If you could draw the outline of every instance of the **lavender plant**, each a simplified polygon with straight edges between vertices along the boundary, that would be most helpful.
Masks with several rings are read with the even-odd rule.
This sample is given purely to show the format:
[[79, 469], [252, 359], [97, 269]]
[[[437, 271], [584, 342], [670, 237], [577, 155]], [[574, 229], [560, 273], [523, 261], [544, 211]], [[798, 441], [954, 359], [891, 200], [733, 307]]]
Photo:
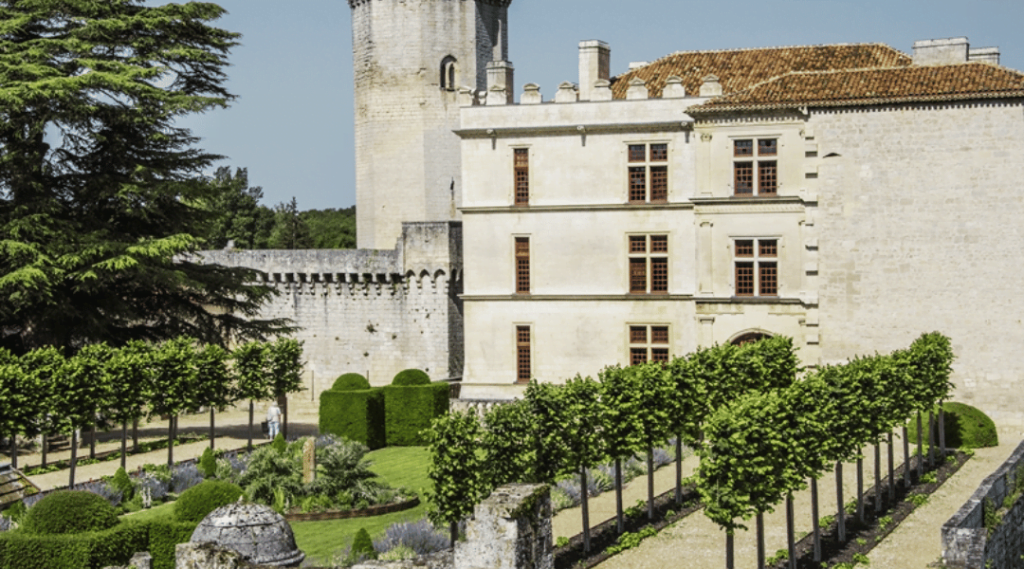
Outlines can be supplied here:
[[121, 504], [123, 497], [123, 492], [115, 488], [107, 482], [100, 480], [76, 485], [76, 490], [82, 490], [96, 494], [102, 497], [110, 503], [115, 508]]
[[378, 540], [374, 541], [374, 549], [379, 552], [387, 552], [402, 547], [409, 548], [418, 555], [424, 555], [444, 550], [449, 546], [449, 539], [445, 532], [437, 530], [426, 518], [413, 522], [404, 522], [396, 523], [387, 528], [384, 536]]
[[179, 494], [200, 483], [205, 479], [195, 463], [191, 463], [177, 465], [173, 470], [170, 482], [170, 490]]

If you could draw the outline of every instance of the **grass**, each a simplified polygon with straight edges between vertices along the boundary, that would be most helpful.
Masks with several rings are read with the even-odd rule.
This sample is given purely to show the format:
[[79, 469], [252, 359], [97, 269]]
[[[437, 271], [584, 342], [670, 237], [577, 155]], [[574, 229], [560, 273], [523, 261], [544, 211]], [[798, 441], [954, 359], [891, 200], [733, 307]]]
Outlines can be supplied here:
[[149, 521], [159, 519], [165, 519], [170, 520], [173, 518], [174, 502], [168, 502], [154, 507], [123, 516], [123, 519], [133, 521]]

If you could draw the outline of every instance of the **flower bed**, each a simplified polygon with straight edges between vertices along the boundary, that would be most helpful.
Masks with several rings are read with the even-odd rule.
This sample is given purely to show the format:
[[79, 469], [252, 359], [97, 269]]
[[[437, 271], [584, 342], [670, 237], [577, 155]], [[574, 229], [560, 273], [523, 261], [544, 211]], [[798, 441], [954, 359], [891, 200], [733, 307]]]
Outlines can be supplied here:
[[375, 516], [398, 512], [410, 509], [419, 505], [420, 501], [417, 496], [410, 499], [390, 504], [374, 506], [358, 510], [338, 510], [319, 512], [303, 513], [299, 507], [283, 515], [287, 521], [321, 521]]

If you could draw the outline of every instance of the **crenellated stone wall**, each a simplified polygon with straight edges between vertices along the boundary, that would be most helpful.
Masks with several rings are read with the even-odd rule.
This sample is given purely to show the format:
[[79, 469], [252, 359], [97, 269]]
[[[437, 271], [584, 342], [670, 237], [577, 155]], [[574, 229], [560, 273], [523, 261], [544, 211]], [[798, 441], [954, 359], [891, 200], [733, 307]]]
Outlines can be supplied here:
[[274, 288], [279, 294], [262, 310], [263, 318], [287, 318], [300, 328], [295, 337], [303, 342], [306, 361], [305, 381], [307, 390], [289, 399], [293, 410], [316, 410], [320, 393], [329, 388], [340, 374], [351, 372], [365, 374], [373, 385], [387, 385], [398, 371], [409, 368], [424, 369], [434, 380], [461, 376], [463, 362], [462, 327], [462, 279], [461, 224], [457, 222], [403, 223], [402, 236], [394, 250], [215, 251], [201, 252], [204, 262], [252, 268], [262, 272], [260, 282]]

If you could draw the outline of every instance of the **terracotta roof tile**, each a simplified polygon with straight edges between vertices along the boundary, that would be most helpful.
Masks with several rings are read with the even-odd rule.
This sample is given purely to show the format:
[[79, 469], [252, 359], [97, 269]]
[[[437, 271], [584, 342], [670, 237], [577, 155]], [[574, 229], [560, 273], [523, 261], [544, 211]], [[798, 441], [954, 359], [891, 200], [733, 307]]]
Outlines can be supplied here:
[[884, 44], [848, 44], [815, 46], [762, 48], [716, 51], [678, 52], [614, 78], [612, 82], [613, 97], [624, 100], [631, 79], [639, 78], [645, 80], [651, 98], [660, 97], [667, 78], [674, 75], [681, 77], [687, 94], [697, 95], [704, 77], [710, 74], [718, 76], [726, 95], [744, 90], [775, 77], [797, 71], [824, 71], [844, 69], [901, 67], [911, 65], [911, 57]]
[[941, 66], [916, 66], [899, 68], [790, 73], [764, 82], [744, 91], [715, 98], [702, 105], [690, 108], [689, 112], [698, 113], [737, 110], [747, 110], [802, 106], [832, 106], [924, 101], [961, 100], [969, 99], [1024, 96], [1024, 73], [984, 62], [974, 62]]

